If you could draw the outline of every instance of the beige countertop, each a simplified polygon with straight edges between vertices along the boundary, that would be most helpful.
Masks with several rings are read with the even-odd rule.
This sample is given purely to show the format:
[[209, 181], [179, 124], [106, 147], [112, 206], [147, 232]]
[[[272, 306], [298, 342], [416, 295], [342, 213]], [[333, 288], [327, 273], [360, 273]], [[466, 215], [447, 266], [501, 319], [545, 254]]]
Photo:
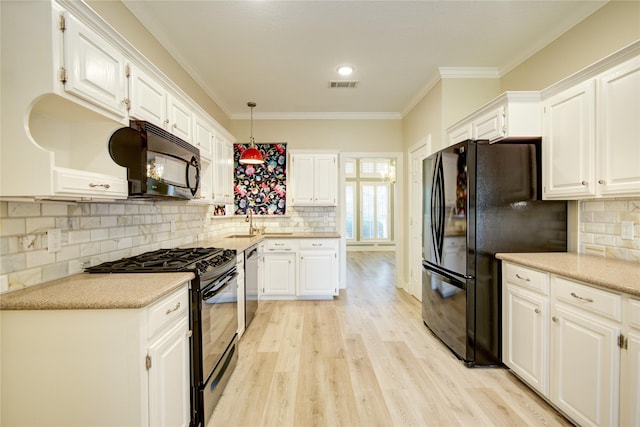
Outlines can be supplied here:
[[66, 310], [89, 309], [133, 309], [147, 306], [178, 288], [182, 284], [194, 278], [194, 274], [190, 272], [168, 273], [141, 273], [95, 274], [83, 273], [52, 281], [0, 295], [0, 310]]
[[640, 263], [627, 262], [600, 257], [573, 253], [498, 253], [496, 258], [549, 272], [571, 279], [640, 297]]
[[[313, 233], [275, 233], [257, 234], [251, 237], [216, 237], [209, 239], [201, 239], [184, 247], [215, 247], [229, 249], [234, 249], [239, 252], [241, 252], [267, 238], [272, 239], [293, 238], [297, 239], [302, 238], [340, 238], [340, 234], [333, 232], [317, 232]], [[230, 236], [245, 236], [239, 233]]]

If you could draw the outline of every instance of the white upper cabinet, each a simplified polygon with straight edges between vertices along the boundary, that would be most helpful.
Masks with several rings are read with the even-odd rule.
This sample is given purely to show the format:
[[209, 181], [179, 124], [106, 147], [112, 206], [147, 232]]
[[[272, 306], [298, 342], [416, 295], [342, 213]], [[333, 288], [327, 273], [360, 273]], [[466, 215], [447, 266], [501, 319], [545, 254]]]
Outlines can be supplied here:
[[225, 138], [217, 132], [214, 136], [214, 163], [215, 167], [213, 171], [213, 202], [220, 203], [230, 204], [234, 202], [234, 181], [233, 172], [234, 162], [233, 143]]
[[61, 25], [63, 29], [64, 45], [64, 63], [61, 77], [68, 92], [122, 117], [127, 115], [125, 94], [126, 88], [125, 59], [122, 53], [73, 16], [64, 12], [61, 17]]
[[447, 133], [449, 146], [467, 140], [486, 140], [494, 142], [507, 138], [540, 137], [541, 132], [540, 127], [539, 114], [540, 92], [506, 92], [488, 103], [473, 113], [448, 128]]
[[168, 122], [167, 115], [167, 104], [168, 92], [162, 85], [134, 65], [130, 65], [129, 70], [129, 83], [130, 107], [129, 114], [130, 118], [148, 121], [160, 127], [165, 127]]
[[189, 143], [193, 143], [194, 114], [191, 108], [177, 96], [173, 94], [160, 83], [132, 63], [130, 67], [129, 78], [130, 107], [129, 116], [133, 119], [146, 120], [162, 128]]
[[[146, 120], [197, 146], [206, 160], [211, 158], [210, 132], [220, 130], [228, 141], [232, 139], [215, 121], [86, 4], [78, 1], [56, 0], [49, 2], [1, 2], [0, 18], [2, 30], [13, 37], [3, 39], [2, 52], [0, 139], [2, 155], [0, 159], [0, 198], [11, 197], [64, 200], [123, 199], [128, 197], [127, 171], [112, 160], [108, 150], [108, 141], [114, 131], [129, 124], [129, 119]], [[202, 122], [210, 128], [203, 132]]]
[[594, 168], [595, 134], [594, 109], [595, 87], [594, 82], [588, 81], [574, 87], [544, 101], [543, 106], [544, 127], [543, 146], [544, 194], [546, 198], [590, 197], [595, 195]]
[[337, 183], [338, 179], [337, 162], [337, 154], [333, 153], [317, 153], [295, 152], [292, 151], [290, 156], [292, 172], [291, 183], [291, 204], [294, 206], [336, 206], [337, 202]]
[[[637, 197], [640, 193], [640, 57], [636, 56], [595, 75], [584, 78], [578, 83], [559, 92], [551, 88], [552, 96], [545, 96], [543, 103], [543, 171], [544, 199], [586, 199], [604, 197]], [[595, 69], [601, 71], [602, 66]]]
[[603, 195], [624, 195], [640, 193], [640, 56], [621, 65], [602, 75], [598, 80], [597, 125], [598, 157], [598, 183], [599, 193]]
[[198, 114], [194, 114], [193, 131], [193, 144], [200, 150], [200, 154], [202, 158], [210, 160], [212, 159], [212, 149], [214, 141], [214, 133], [213, 126], [202, 116]]

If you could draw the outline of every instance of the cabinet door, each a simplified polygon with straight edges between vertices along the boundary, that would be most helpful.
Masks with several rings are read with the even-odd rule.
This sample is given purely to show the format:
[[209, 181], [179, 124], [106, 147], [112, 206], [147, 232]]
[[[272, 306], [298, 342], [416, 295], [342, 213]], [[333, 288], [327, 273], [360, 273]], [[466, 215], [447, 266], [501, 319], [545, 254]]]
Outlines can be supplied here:
[[504, 308], [503, 323], [503, 362], [515, 373], [544, 396], [548, 396], [548, 301], [546, 297], [525, 290], [507, 283], [505, 295], [503, 299]]
[[472, 126], [474, 140], [486, 140], [493, 141], [504, 137], [506, 133], [506, 125], [505, 121], [506, 115], [506, 106], [501, 106], [490, 111], [473, 121]]
[[628, 334], [627, 341], [627, 348], [623, 350], [621, 384], [620, 426], [640, 426], [640, 331], [633, 331]]
[[300, 274], [298, 295], [303, 296], [332, 296], [336, 294], [338, 286], [337, 261], [337, 256], [335, 251], [331, 250], [302, 250], [300, 253]]
[[201, 158], [210, 160], [212, 157], [212, 146], [214, 137], [214, 133], [211, 126], [197, 114], [194, 116], [194, 136], [193, 143], [200, 151]]
[[214, 202], [221, 203], [233, 203], [234, 188], [233, 171], [234, 162], [233, 153], [233, 144], [218, 135], [214, 135], [214, 165], [216, 165], [214, 172], [213, 194]]
[[314, 181], [313, 186], [314, 190], [313, 201], [314, 205], [332, 206], [336, 206], [337, 182], [337, 156], [332, 154], [328, 155], [321, 154], [315, 156], [314, 163]]
[[193, 113], [185, 103], [173, 96], [169, 95], [167, 108], [169, 123], [168, 131], [187, 142], [191, 143], [193, 139], [192, 129]]
[[552, 337], [551, 350], [551, 401], [580, 425], [589, 426], [618, 425], [618, 406], [620, 363], [620, 349], [617, 345], [617, 339], [620, 334], [620, 328], [577, 309], [561, 304], [555, 304], [551, 333]]
[[115, 48], [71, 15], [65, 14], [66, 28], [64, 32], [64, 63], [67, 74], [65, 85], [65, 90], [93, 104], [113, 113], [122, 118], [126, 116], [125, 92], [126, 84], [124, 56]]
[[573, 199], [596, 195], [594, 155], [595, 151], [595, 114], [594, 81], [588, 81], [546, 100], [543, 104], [543, 153], [544, 157], [543, 166], [544, 198]]
[[188, 316], [183, 316], [179, 321], [150, 345], [148, 349], [148, 355], [150, 359], [149, 376], [149, 426], [188, 426], [190, 422], [190, 359], [188, 329]]
[[291, 296], [295, 295], [295, 269], [296, 253], [269, 253], [264, 255], [263, 295]]
[[314, 173], [314, 159], [313, 155], [307, 154], [296, 154], [291, 156], [292, 172], [292, 194], [291, 201], [293, 205], [312, 205], [314, 202], [314, 186], [315, 182]]
[[607, 195], [640, 194], [640, 58], [636, 58], [615, 68], [598, 79], [599, 86], [597, 110], [598, 124], [598, 159], [599, 163], [598, 184], [600, 194]]
[[135, 119], [148, 121], [162, 128], [166, 127], [167, 121], [167, 92], [164, 87], [137, 67], [130, 65], [129, 86], [130, 107], [129, 114], [131, 118]]

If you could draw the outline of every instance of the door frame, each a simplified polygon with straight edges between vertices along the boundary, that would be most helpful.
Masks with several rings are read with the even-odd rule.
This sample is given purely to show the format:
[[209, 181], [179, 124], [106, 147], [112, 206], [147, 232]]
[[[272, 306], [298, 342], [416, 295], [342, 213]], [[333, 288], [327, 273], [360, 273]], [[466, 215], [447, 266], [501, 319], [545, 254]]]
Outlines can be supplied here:
[[407, 253], [408, 275], [405, 290], [420, 301], [422, 300], [422, 266], [421, 262], [422, 254], [422, 211], [423, 195], [422, 186], [423, 160], [427, 157], [431, 150], [431, 133], [408, 148], [408, 198], [409, 206], [407, 214], [408, 220], [408, 226]]

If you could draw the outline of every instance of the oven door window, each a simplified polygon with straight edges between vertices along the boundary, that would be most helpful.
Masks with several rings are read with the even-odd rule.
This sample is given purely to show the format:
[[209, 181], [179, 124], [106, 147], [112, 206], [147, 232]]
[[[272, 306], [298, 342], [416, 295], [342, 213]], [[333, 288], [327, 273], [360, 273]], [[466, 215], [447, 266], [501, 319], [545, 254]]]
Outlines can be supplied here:
[[237, 309], [237, 275], [235, 271], [216, 283], [219, 283], [204, 289], [202, 293], [201, 327], [202, 347], [203, 375], [203, 382], [211, 373], [236, 334], [238, 326]]
[[147, 151], [147, 177], [156, 182], [169, 185], [188, 190], [194, 195], [197, 191], [199, 184], [199, 168], [197, 159], [193, 156], [190, 161], [184, 159], [161, 153], [150, 151]]

